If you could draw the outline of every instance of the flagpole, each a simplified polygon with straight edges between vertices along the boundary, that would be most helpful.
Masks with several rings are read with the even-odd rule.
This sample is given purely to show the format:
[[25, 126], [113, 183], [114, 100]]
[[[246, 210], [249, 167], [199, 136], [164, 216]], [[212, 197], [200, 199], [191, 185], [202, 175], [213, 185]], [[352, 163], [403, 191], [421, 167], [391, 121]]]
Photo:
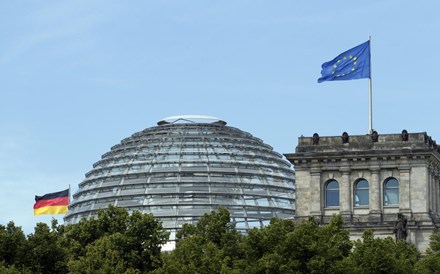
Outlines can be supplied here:
[[369, 36], [370, 48], [370, 67], [369, 88], [369, 134], [371, 134], [373, 133], [373, 129], [372, 106], [372, 71], [371, 66], [372, 68], [371, 59], [371, 35]]

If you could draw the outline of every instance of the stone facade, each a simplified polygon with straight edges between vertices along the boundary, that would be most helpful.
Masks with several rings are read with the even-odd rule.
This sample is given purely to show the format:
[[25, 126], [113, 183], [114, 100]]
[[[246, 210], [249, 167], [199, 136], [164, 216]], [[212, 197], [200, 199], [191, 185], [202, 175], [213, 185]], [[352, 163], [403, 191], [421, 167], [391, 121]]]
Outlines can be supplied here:
[[[341, 214], [353, 240], [360, 238], [366, 228], [371, 228], [378, 237], [394, 236], [393, 228], [400, 212], [406, 220], [406, 240], [416, 245], [423, 253], [429, 245], [429, 237], [440, 225], [440, 149], [427, 133], [407, 133], [405, 129], [401, 134], [378, 135], [375, 131], [371, 135], [349, 136], [345, 131], [342, 136], [320, 137], [317, 133], [312, 137], [300, 137], [295, 153], [284, 155], [295, 166], [296, 176], [296, 217], [298, 221], [313, 217], [326, 224], [333, 214]], [[366, 188], [361, 189], [357, 183], [366, 179]], [[330, 189], [329, 182], [336, 182], [337, 189]], [[362, 197], [364, 202], [358, 202]]]

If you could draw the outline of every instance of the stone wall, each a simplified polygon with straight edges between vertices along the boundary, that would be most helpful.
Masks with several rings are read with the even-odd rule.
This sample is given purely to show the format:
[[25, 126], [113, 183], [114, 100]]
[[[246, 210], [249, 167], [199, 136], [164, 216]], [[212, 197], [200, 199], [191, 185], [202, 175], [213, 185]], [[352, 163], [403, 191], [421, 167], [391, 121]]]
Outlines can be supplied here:
[[[372, 228], [379, 237], [393, 236], [393, 227], [399, 213], [407, 219], [407, 226], [408, 232], [407, 241], [414, 243], [422, 252], [426, 249], [429, 242], [429, 237], [440, 225], [440, 187], [439, 183], [440, 165], [440, 149], [432, 139], [425, 133], [408, 133], [404, 131], [400, 134], [392, 134], [380, 135], [375, 132], [370, 135], [349, 136], [346, 132], [341, 136], [320, 137], [317, 133], [312, 137], [299, 137], [295, 153], [284, 155], [295, 166], [296, 176], [296, 217], [298, 221], [313, 217], [326, 224], [333, 214], [341, 214], [351, 235], [354, 239], [360, 237], [366, 228]], [[397, 204], [385, 205], [384, 192], [385, 182], [392, 177], [398, 181], [399, 200]], [[368, 205], [356, 206], [355, 201], [354, 189], [355, 183], [360, 179], [368, 180]], [[339, 206], [326, 207], [326, 184], [331, 180], [336, 180], [339, 184]]]

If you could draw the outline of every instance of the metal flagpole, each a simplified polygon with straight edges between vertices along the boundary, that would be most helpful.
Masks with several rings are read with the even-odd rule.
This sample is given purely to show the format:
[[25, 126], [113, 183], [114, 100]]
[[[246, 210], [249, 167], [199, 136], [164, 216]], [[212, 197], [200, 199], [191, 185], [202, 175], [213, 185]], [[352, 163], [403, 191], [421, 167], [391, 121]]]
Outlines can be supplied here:
[[371, 59], [371, 35], [369, 36], [370, 48], [370, 66], [369, 71], [370, 69], [369, 86], [369, 134], [371, 134], [373, 133], [373, 129], [372, 112], [372, 71], [371, 66], [372, 68]]

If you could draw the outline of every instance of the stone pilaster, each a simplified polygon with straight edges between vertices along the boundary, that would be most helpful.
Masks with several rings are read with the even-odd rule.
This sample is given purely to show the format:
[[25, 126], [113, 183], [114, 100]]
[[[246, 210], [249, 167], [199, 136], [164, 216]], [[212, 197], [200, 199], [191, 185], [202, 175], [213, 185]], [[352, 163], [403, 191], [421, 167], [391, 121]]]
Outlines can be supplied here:
[[379, 166], [374, 166], [370, 168], [371, 174], [371, 181], [369, 185], [369, 195], [370, 203], [369, 208], [370, 206], [369, 220], [375, 222], [377, 222], [381, 220], [382, 212], [381, 207], [382, 209], [382, 198], [381, 185], [379, 175], [380, 170]]
[[435, 214], [439, 215], [440, 200], [439, 202], [440, 196], [440, 191], [439, 178], [438, 169], [437, 171], [434, 182], [435, 186], [435, 198], [436, 196], [435, 203]]
[[432, 181], [433, 187], [433, 198], [432, 213], [434, 214], [438, 214], [439, 212], [439, 198], [440, 200], [439, 191], [439, 166], [437, 165], [436, 164], [433, 173], [433, 183]]
[[406, 159], [404, 159], [404, 160], [399, 167], [399, 178], [400, 176], [399, 185], [399, 211], [404, 214], [407, 218], [412, 216], [411, 215], [411, 202], [410, 183], [411, 185], [410, 177], [410, 173], [411, 169]]
[[427, 208], [430, 213], [431, 212], [432, 212], [434, 196], [433, 189], [434, 171], [434, 167], [433, 163], [430, 163], [428, 166], [428, 180], [427, 189], [428, 195], [427, 203], [428, 201]]
[[310, 198], [311, 196], [310, 203], [310, 213], [312, 216], [319, 217], [323, 215], [322, 212], [322, 201], [323, 201], [322, 197], [321, 180], [321, 169], [316, 167], [310, 169], [311, 182], [310, 187], [311, 192]]
[[351, 219], [352, 211], [352, 191], [350, 177], [350, 168], [348, 167], [343, 167], [339, 169], [342, 175], [341, 177], [340, 188], [340, 213], [344, 220], [349, 220]]

